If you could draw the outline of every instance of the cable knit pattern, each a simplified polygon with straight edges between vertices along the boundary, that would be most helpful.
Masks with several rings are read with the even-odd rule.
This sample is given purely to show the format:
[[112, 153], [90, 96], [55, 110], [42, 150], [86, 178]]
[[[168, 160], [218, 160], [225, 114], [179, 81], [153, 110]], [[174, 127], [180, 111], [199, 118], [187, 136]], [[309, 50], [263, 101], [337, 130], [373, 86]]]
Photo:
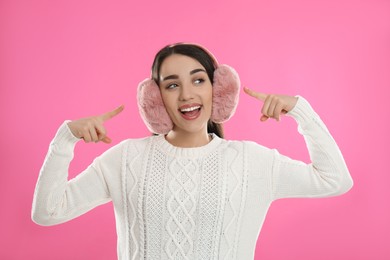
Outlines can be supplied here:
[[158, 259], [161, 253], [161, 249], [160, 246], [162, 242], [161, 237], [163, 230], [161, 220], [161, 216], [163, 216], [164, 206], [164, 184], [164, 172], [158, 170], [166, 168], [166, 157], [161, 151], [156, 151], [154, 159], [147, 174], [146, 201], [145, 220], [147, 221], [146, 225], [149, 227], [146, 231], [146, 238], [150, 238], [146, 249], [146, 253], [147, 259]]
[[[122, 171], [123, 178], [126, 178], [128, 175], [128, 180], [124, 181], [125, 186], [126, 188], [124, 193], [124, 201], [126, 200], [128, 201], [124, 204], [129, 205], [128, 209], [126, 206], [125, 210], [129, 210], [129, 216], [136, 216], [137, 212], [136, 210], [137, 208], [134, 202], [138, 195], [137, 193], [138, 177], [136, 171], [137, 166], [134, 164], [139, 160], [140, 156], [138, 152], [137, 147], [134, 147], [137, 155], [132, 158], [128, 158], [129, 163], [121, 163], [126, 167]], [[138, 253], [139, 250], [138, 239], [135, 233], [136, 221], [129, 222], [127, 217], [126, 224], [131, 225], [127, 229], [129, 240], [129, 245], [131, 249], [131, 255], [134, 256], [130, 259], [136, 259], [135, 257]], [[129, 149], [124, 149], [123, 154], [125, 158], [128, 154], [127, 151]], [[127, 182], [132, 184], [127, 193]], [[128, 194], [127, 200], [126, 197], [126, 194]]]
[[169, 259], [188, 259], [193, 255], [194, 241], [193, 242], [196, 216], [194, 215], [197, 204], [195, 198], [199, 186], [198, 179], [199, 172], [198, 163], [194, 162], [190, 159], [175, 159], [170, 163], [168, 181], [167, 200], [166, 204], [169, 215], [167, 222], [164, 224], [166, 232], [170, 235], [165, 243], [165, 251]]
[[43, 225], [52, 225], [71, 220], [99, 205], [112, 201], [114, 206], [118, 239], [118, 259], [235, 259], [246, 260], [253, 259], [257, 238], [270, 205], [275, 199], [291, 197], [322, 197], [342, 194], [351, 188], [353, 183], [340, 151], [326, 127], [305, 99], [299, 97], [296, 107], [287, 114], [298, 122], [298, 130], [304, 136], [312, 162], [308, 164], [294, 160], [280, 154], [276, 151], [248, 141], [226, 141], [213, 134], [213, 140], [205, 146], [194, 148], [176, 148], [166, 141], [163, 135], [126, 140], [111, 148], [95, 159], [89, 167], [75, 178], [68, 181], [68, 168], [73, 156], [74, 147], [78, 139], [72, 135], [65, 121], [58, 131], [50, 146], [38, 179], [33, 199], [32, 218], [36, 223]]

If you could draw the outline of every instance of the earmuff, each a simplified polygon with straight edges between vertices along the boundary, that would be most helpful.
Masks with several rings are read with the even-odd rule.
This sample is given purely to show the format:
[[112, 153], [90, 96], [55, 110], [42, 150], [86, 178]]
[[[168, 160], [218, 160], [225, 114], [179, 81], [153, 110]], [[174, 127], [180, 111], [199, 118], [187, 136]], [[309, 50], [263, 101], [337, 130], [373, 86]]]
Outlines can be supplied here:
[[[211, 121], [218, 123], [224, 123], [232, 117], [237, 107], [239, 97], [240, 81], [238, 74], [233, 68], [227, 65], [217, 65], [213, 77], [213, 85], [212, 108]], [[173, 123], [168, 114], [164, 105], [159, 87], [153, 79], [148, 78], [139, 83], [137, 91], [137, 101], [141, 117], [150, 131], [157, 134], [167, 134], [173, 127]], [[214, 58], [209, 51], [200, 46], [198, 46], [202, 49], [213, 58]]]

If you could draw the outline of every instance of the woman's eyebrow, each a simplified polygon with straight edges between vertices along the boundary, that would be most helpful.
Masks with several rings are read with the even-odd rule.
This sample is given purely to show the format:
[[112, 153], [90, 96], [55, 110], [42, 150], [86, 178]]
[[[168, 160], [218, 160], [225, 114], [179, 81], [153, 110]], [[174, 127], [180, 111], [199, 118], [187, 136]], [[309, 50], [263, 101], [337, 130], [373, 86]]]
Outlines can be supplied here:
[[[178, 75], [172, 74], [174, 75], [170, 75], [163, 78], [162, 81], [164, 81], [172, 79], [177, 79], [179, 78]], [[207, 73], [204, 69], [198, 68], [199, 69], [195, 69], [191, 71], [190, 70], [190, 75], [192, 75], [199, 72], [203, 72]]]
[[178, 79], [178, 75], [170, 75], [168, 76], [163, 78], [162, 81], [165, 81], [171, 79]]
[[207, 72], [203, 69], [199, 68], [197, 69], [193, 69], [195, 70], [190, 71], [190, 75], [194, 74], [198, 72], [205, 72], [205, 73]]

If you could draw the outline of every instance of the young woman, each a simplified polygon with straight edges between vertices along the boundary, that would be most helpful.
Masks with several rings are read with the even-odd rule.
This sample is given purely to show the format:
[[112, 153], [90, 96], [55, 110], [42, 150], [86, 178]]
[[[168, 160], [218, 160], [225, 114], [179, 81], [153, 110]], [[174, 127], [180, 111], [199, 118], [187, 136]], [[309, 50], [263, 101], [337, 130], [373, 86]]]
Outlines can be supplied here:
[[114, 205], [118, 238], [118, 259], [253, 259], [256, 242], [269, 206], [276, 199], [290, 197], [321, 197], [338, 195], [350, 190], [353, 182], [337, 145], [321, 120], [304, 98], [260, 93], [244, 88], [245, 93], [263, 102], [261, 122], [270, 118], [278, 120], [284, 113], [298, 121], [300, 132], [305, 138], [312, 162], [308, 164], [294, 160], [253, 142], [224, 140], [221, 124], [233, 115], [238, 100], [239, 80], [234, 70], [226, 65], [219, 65], [210, 53], [202, 47], [191, 44], [176, 44], [165, 47], [156, 55], [152, 68], [152, 78], [141, 82], [138, 91], [138, 101], [141, 115], [148, 127], [155, 135], [140, 139], [128, 139], [113, 147], [100, 156], [84, 171], [69, 182], [67, 169], [72, 158], [75, 144], [81, 139], [87, 142], [111, 142], [102, 123], [121, 113], [123, 106], [99, 116], [64, 122], [52, 142], [38, 179], [33, 201], [32, 218], [37, 224], [52, 225], [70, 220], [101, 204], [112, 201]]

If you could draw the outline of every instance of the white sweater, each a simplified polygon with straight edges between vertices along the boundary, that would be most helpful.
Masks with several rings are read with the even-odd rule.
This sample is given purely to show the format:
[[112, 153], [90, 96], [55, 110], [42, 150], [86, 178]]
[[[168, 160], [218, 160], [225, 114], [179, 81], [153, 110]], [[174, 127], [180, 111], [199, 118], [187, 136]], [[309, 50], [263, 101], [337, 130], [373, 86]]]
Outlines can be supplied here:
[[299, 124], [298, 130], [305, 138], [312, 162], [308, 164], [294, 160], [280, 154], [276, 151], [248, 141], [228, 141], [215, 136], [209, 144], [196, 148], [179, 148], [173, 146], [165, 140], [164, 136], [152, 136], [141, 139], [128, 139], [113, 147], [94, 160], [92, 164], [75, 178], [68, 181], [68, 168], [73, 156], [74, 147], [78, 139], [72, 135], [65, 121], [59, 129], [51, 144], [37, 181], [32, 210], [32, 221], [42, 225], [53, 225], [68, 221], [86, 212], [99, 205], [112, 201], [114, 206], [118, 239], [117, 251], [119, 259], [235, 259], [246, 260], [253, 259], [256, 242], [268, 209], [272, 201], [280, 198], [293, 197], [324, 197], [342, 194], [350, 189], [353, 183], [340, 151], [324, 124], [305, 99], [299, 97], [297, 104], [289, 113]]

